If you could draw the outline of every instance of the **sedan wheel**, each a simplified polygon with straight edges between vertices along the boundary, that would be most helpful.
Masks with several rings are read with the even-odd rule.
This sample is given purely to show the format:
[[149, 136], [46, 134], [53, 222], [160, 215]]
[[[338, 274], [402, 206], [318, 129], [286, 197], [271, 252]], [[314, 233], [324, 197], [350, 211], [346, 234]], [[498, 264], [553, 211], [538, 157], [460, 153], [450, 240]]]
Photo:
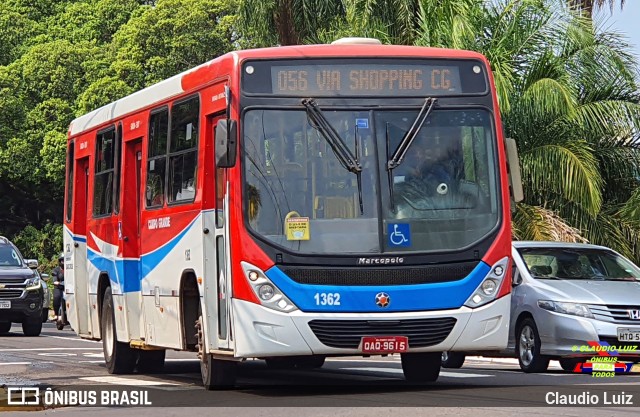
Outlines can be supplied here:
[[543, 372], [548, 368], [550, 358], [540, 355], [541, 343], [536, 324], [531, 318], [525, 318], [518, 328], [517, 337], [518, 342], [516, 346], [519, 365], [524, 372], [530, 373]]

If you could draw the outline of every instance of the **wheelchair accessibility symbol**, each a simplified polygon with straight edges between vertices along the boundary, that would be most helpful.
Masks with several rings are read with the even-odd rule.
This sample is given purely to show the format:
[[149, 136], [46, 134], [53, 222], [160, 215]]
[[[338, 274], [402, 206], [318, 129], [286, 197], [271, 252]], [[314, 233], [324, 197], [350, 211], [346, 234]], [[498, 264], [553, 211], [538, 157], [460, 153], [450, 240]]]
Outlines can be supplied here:
[[388, 241], [390, 246], [401, 247], [411, 246], [410, 228], [408, 224], [401, 224], [388, 224]]

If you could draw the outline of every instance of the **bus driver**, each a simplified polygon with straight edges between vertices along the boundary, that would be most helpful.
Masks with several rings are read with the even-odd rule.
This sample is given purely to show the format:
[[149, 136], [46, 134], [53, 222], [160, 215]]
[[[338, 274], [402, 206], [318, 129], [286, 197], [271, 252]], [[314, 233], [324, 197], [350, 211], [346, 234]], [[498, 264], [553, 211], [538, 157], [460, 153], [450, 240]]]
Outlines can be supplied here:
[[409, 155], [407, 159], [408, 171], [404, 181], [396, 185], [398, 209], [396, 217], [401, 218], [413, 217], [417, 219], [426, 215], [420, 211], [433, 210], [468, 209], [476, 207], [478, 189], [477, 185], [464, 180], [464, 164], [462, 152], [462, 143], [459, 130], [446, 134], [436, 130], [433, 135], [425, 135], [423, 128], [409, 150]]

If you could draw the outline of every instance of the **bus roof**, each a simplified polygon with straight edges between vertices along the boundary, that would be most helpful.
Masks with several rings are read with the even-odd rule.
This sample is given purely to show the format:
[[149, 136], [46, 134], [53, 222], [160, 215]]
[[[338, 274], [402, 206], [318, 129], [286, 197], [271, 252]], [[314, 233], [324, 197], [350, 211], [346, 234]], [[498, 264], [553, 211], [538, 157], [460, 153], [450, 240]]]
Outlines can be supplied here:
[[108, 104], [73, 120], [69, 127], [69, 136], [72, 137], [129, 114], [180, 95], [194, 89], [192, 81], [185, 83], [186, 79], [192, 78], [197, 73], [198, 85], [204, 85], [218, 76], [217, 71], [211, 71], [212, 76], [202, 77], [203, 71], [212, 65], [231, 60], [239, 63], [247, 59], [264, 59], [338, 57], [379, 57], [383, 55], [389, 57], [417, 57], [467, 59], [479, 59], [486, 62], [485, 58], [477, 52], [438, 48], [391, 45], [375, 45], [355, 44], [335, 45], [324, 44], [320, 45], [302, 45], [254, 49], [230, 52], [125, 97]]

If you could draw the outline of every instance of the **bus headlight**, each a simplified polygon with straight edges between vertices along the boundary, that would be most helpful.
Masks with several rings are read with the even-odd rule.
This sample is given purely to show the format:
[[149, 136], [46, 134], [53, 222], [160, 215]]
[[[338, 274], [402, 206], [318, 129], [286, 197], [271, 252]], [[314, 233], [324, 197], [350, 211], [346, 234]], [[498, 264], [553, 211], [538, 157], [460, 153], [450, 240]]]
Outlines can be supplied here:
[[505, 257], [492, 266], [489, 273], [474, 292], [467, 300], [464, 305], [472, 308], [476, 308], [495, 300], [505, 276], [505, 272], [508, 266], [509, 258]]
[[262, 270], [251, 264], [246, 262], [241, 262], [241, 265], [250, 285], [251, 285], [252, 289], [260, 301], [261, 305], [268, 308], [283, 312], [290, 312], [298, 309], [266, 276]]
[[273, 287], [269, 284], [265, 284], [261, 286], [260, 287], [258, 292], [261, 299], [266, 301], [271, 299], [275, 295], [275, 291]]
[[497, 281], [496, 281], [492, 279], [487, 279], [481, 284], [481, 288], [483, 293], [488, 296], [492, 295], [497, 289], [498, 288]]

